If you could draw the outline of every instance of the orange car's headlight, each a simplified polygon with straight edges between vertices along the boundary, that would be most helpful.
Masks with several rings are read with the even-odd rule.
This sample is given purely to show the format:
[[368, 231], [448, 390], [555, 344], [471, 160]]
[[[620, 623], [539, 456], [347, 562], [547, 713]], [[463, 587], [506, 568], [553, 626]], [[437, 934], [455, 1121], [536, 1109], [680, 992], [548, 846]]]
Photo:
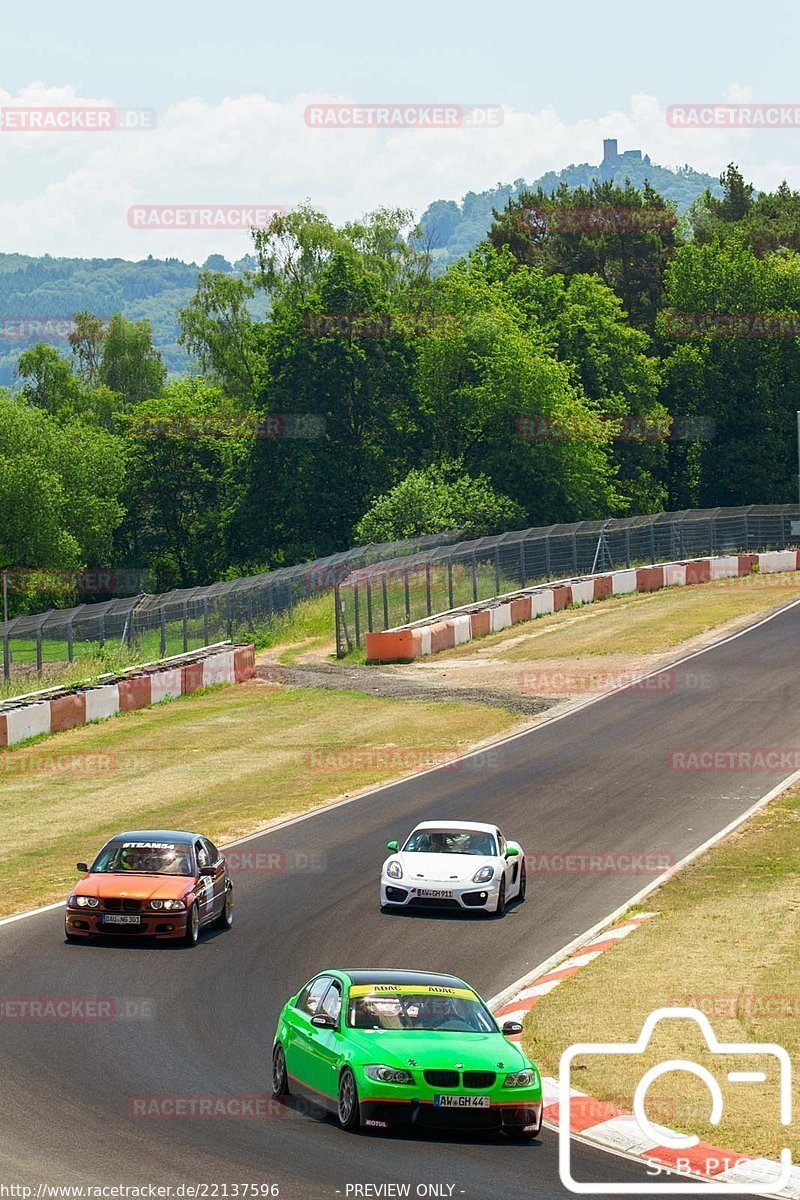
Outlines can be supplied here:
[[168, 911], [183, 910], [185, 907], [185, 902], [181, 899], [167, 899], [165, 900], [152, 900], [150, 903], [151, 908], [158, 911], [161, 910]]
[[67, 902], [69, 906], [96, 908], [99, 906], [99, 901], [96, 897], [81, 895], [72, 895]]

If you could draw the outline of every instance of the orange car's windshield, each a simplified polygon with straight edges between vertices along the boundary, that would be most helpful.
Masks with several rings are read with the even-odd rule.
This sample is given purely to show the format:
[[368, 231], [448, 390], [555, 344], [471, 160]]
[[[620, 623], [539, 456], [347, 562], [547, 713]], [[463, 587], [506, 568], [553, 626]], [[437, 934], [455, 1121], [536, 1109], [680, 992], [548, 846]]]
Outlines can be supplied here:
[[104, 873], [121, 873], [180, 875], [191, 876], [195, 874], [191, 845], [161, 842], [116, 841], [105, 846], [91, 867], [91, 872]]

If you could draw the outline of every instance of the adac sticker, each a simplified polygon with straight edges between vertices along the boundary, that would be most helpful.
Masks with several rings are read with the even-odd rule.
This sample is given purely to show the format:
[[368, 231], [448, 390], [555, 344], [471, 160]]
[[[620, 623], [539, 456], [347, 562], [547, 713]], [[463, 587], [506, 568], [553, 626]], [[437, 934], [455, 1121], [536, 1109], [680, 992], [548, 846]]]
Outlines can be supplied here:
[[426, 995], [462, 998], [472, 1000], [477, 1000], [476, 994], [471, 990], [467, 988], [425, 985], [403, 984], [374, 984], [372, 985], [355, 985], [350, 988], [350, 997], [364, 996], [395, 995]]

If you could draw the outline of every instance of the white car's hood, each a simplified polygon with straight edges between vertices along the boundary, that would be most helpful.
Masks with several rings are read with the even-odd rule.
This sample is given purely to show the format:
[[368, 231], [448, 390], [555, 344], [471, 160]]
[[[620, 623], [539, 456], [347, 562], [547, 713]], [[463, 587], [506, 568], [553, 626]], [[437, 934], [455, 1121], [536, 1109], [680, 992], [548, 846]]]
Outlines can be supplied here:
[[449, 853], [440, 854], [418, 852], [394, 853], [388, 861], [399, 861], [402, 867], [404, 881], [416, 884], [422, 881], [438, 882], [470, 882], [478, 870], [487, 865], [497, 868], [498, 858], [475, 855], [460, 855]]

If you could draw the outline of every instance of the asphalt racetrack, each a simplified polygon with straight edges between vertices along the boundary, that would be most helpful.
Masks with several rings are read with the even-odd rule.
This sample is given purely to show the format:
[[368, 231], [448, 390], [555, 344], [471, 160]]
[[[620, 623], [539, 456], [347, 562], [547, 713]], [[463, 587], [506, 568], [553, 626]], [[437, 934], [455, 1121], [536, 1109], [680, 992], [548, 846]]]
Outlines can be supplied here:
[[[434, 914], [382, 915], [378, 906], [379, 871], [387, 839], [404, 836], [418, 819], [441, 818], [494, 820], [530, 854], [658, 852], [677, 860], [718, 832], [789, 772], [674, 770], [669, 752], [715, 748], [793, 748], [800, 745], [800, 604], [677, 667], [664, 686], [630, 688], [448, 768], [426, 774], [261, 836], [241, 848], [305, 854], [318, 869], [291, 873], [244, 869], [236, 873], [236, 922], [232, 932], [206, 934], [196, 949], [116, 943], [68, 946], [63, 940], [63, 913], [49, 911], [0, 927], [0, 998], [97, 997], [116, 999], [118, 1016], [105, 1021], [0, 1021], [0, 1184], [196, 1184], [222, 1185], [275, 1183], [286, 1200], [357, 1195], [351, 1185], [384, 1184], [444, 1185], [438, 1195], [505, 1200], [568, 1195], [558, 1176], [557, 1137], [546, 1129], [535, 1143], [515, 1145], [500, 1137], [473, 1141], [452, 1137], [340, 1133], [334, 1122], [288, 1107], [269, 1119], [131, 1119], [130, 1098], [154, 1095], [268, 1095], [271, 1043], [279, 1007], [307, 978], [325, 966], [409, 967], [458, 973], [490, 998], [640, 890], [650, 877], [625, 873], [531, 873], [527, 900], [500, 920]], [[574, 1143], [575, 1174], [588, 1181], [646, 1181], [640, 1165]]]

